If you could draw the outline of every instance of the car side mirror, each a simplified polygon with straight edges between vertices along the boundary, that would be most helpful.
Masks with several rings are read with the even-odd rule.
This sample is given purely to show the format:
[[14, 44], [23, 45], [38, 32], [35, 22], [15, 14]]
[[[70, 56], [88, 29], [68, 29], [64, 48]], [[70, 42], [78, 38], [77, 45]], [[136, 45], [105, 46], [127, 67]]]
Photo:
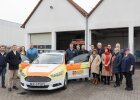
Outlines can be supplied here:
[[70, 64], [74, 64], [74, 60], [72, 60], [68, 63]]

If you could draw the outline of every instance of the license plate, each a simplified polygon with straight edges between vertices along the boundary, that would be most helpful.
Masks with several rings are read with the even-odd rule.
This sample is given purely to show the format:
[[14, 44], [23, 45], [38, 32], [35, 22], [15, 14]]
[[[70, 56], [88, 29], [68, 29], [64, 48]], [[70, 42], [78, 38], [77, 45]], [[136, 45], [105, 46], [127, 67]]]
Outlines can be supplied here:
[[82, 70], [75, 70], [77, 71], [73, 71], [72, 74], [75, 75], [79, 75], [84, 73], [84, 71]]
[[30, 86], [45, 86], [45, 83], [36, 82], [32, 82], [31, 84], [30, 82]]

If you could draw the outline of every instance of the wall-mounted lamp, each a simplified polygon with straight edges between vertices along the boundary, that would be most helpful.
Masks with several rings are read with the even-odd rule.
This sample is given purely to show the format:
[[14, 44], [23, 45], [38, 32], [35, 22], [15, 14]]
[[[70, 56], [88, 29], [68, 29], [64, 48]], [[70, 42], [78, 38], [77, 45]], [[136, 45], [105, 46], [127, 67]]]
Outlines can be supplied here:
[[52, 6], [50, 6], [50, 9], [54, 9], [54, 7]]

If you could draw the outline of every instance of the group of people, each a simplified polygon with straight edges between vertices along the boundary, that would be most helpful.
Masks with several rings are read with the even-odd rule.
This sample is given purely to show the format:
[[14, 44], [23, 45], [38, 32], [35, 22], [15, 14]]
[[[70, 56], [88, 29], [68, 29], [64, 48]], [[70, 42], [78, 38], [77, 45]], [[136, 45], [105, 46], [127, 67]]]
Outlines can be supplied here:
[[[66, 51], [66, 62], [67, 62], [72, 59], [72, 58], [81, 54], [89, 53], [90, 57], [89, 58], [90, 71], [92, 75], [93, 79], [92, 80], [93, 84], [97, 84], [100, 82], [105, 84], [103, 85], [110, 85], [110, 81], [114, 79], [113, 78], [115, 75], [116, 79], [114, 87], [116, 87], [120, 86], [122, 82], [123, 76], [125, 76], [126, 80], [126, 87], [125, 89], [129, 91], [132, 90], [133, 90], [133, 85], [132, 76], [134, 73], [135, 66], [134, 68], [135, 60], [135, 59], [132, 53], [131, 55], [129, 48], [121, 49], [119, 44], [118, 42], [113, 50], [111, 47], [111, 45], [107, 45], [107, 47], [103, 48], [102, 45], [102, 43], [97, 43], [97, 48], [96, 50], [94, 45], [91, 45], [91, 50], [89, 51], [85, 49], [85, 45], [79, 46], [81, 45], [76, 45], [76, 49], [75, 49], [73, 44], [70, 44], [69, 50], [68, 48]], [[38, 50], [31, 45], [30, 44], [30, 48], [26, 51], [24, 46], [20, 47], [19, 47], [15, 45], [11, 46], [10, 50], [6, 51], [6, 46], [2, 45], [0, 47], [0, 66], [1, 84], [2, 88], [6, 88], [5, 83], [5, 75], [7, 70], [7, 66], [9, 66], [8, 69], [8, 90], [11, 91], [12, 91], [12, 89], [18, 90], [16, 83], [17, 83], [16, 78], [17, 80], [19, 65], [21, 62], [23, 57], [27, 57], [29, 59], [30, 63], [36, 59], [38, 55]]]
[[114, 87], [118, 87], [122, 84], [123, 76], [125, 76], [126, 80], [126, 86], [125, 90], [131, 91], [132, 89], [133, 91], [133, 85], [132, 76], [134, 73], [135, 68], [134, 63], [135, 65], [135, 59], [133, 53], [132, 55], [129, 48], [121, 49], [120, 44], [118, 43], [116, 43], [116, 45], [114, 49], [113, 50], [110, 44], [103, 48], [102, 45], [102, 43], [97, 43], [97, 46], [96, 50], [94, 45], [91, 45], [91, 50], [89, 51], [85, 50], [85, 45], [82, 45], [80, 49], [80, 45], [77, 45], [75, 49], [73, 44], [70, 44], [70, 46], [66, 51], [66, 60], [67, 62], [74, 57], [78, 55], [88, 53], [90, 54], [89, 60], [90, 70], [91, 75], [92, 73], [93, 80], [92, 78], [92, 83], [97, 85], [100, 82], [104, 84], [105, 85], [110, 85], [110, 81], [113, 80], [113, 79], [115, 75], [115, 79], [116, 79]]
[[27, 53], [24, 46], [20, 47], [15, 45], [11, 46], [10, 50], [7, 50], [6, 46], [2, 45], [0, 47], [0, 70], [1, 80], [1, 84], [2, 88], [6, 88], [5, 83], [5, 75], [7, 71], [7, 65], [8, 67], [8, 90], [11, 91], [12, 91], [12, 89], [18, 90], [17, 84], [15, 83], [17, 83], [16, 78], [17, 80], [18, 74], [19, 65], [21, 62], [23, 57], [27, 57], [31, 63], [38, 55], [38, 52], [36, 48], [33, 48], [33, 47], [31, 44], [30, 47], [27, 51]]

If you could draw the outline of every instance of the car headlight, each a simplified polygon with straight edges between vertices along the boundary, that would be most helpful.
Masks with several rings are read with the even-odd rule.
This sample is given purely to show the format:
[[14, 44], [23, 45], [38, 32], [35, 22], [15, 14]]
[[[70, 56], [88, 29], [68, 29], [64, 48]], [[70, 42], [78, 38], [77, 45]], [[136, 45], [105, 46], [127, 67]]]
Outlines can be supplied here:
[[63, 75], [64, 71], [61, 71], [54, 74], [49, 75], [52, 77], [57, 77]]

